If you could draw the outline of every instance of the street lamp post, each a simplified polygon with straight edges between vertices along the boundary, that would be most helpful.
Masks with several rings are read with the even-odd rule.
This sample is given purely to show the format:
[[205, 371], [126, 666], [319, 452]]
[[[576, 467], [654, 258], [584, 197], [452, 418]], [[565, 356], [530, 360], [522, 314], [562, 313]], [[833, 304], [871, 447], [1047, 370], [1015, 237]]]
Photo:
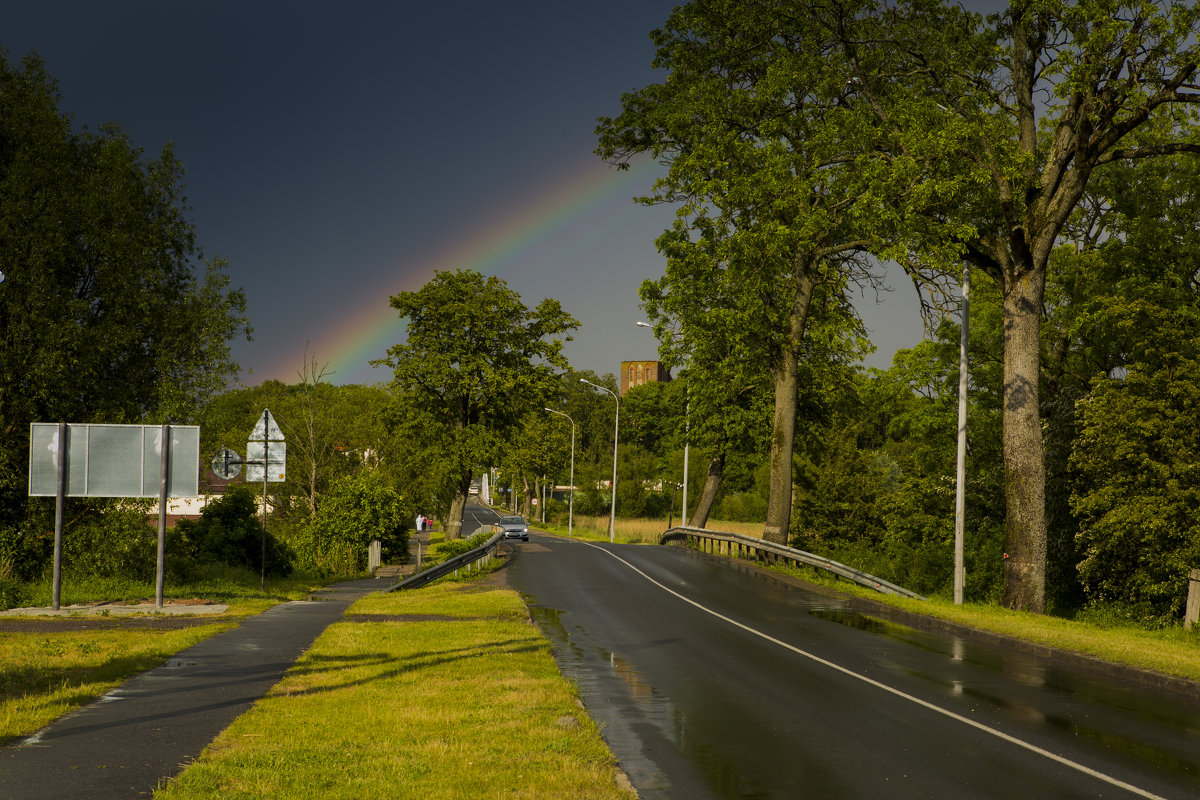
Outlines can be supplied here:
[[568, 536], [572, 536], [573, 524], [573, 500], [574, 478], [575, 435], [575, 424], [572, 418], [567, 414], [545, 407], [545, 411], [567, 418], [571, 423], [571, 449], [570, 472], [569, 501], [569, 513]]
[[968, 351], [969, 339], [970, 267], [965, 264], [962, 278], [961, 301], [960, 361], [956, 488], [955, 515], [953, 600], [955, 604], [963, 604], [965, 580], [964, 551], [967, 431], [969, 373]]
[[[686, 526], [688, 522], [688, 475], [690, 440], [690, 391], [685, 383], [685, 393], [688, 398], [685, 402], [685, 446], [684, 453], [681, 510], [681, 516], [682, 524]], [[648, 328], [654, 328], [649, 323], [638, 321], [636, 326]], [[674, 336], [682, 335], [678, 333]]]
[[619, 423], [619, 399], [616, 393], [609, 389], [582, 378], [579, 381], [611, 394], [616, 404], [616, 411], [614, 423], [614, 446], [610, 512], [610, 543], [615, 541], [615, 509], [617, 486], [617, 467]]

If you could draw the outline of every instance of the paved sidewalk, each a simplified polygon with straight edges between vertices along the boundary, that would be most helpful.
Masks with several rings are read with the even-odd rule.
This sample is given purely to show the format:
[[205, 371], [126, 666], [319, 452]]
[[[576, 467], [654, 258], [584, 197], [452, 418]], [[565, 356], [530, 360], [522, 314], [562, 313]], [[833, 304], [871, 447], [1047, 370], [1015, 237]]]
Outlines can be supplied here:
[[244, 621], [238, 628], [225, 632], [181, 652], [160, 667], [138, 675], [82, 709], [60, 719], [33, 736], [0, 750], [0, 798], [7, 800], [115, 800], [148, 796], [160, 784], [183, 769], [204, 747], [278, 681], [284, 673], [326, 627], [339, 619], [354, 599], [389, 586], [388, 579], [367, 579], [337, 584], [315, 593], [313, 600], [283, 603]]

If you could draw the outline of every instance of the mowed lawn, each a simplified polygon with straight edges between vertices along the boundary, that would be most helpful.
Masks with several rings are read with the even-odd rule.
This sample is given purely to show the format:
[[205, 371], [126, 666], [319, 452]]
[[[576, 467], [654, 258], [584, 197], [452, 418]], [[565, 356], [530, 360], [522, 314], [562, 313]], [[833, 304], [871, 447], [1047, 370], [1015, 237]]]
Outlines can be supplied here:
[[220, 735], [194, 764], [154, 795], [161, 800], [205, 798], [499, 798], [633, 798], [596, 726], [584, 712], [574, 687], [559, 673], [549, 643], [533, 625], [519, 596], [512, 590], [446, 582], [419, 590], [370, 596], [351, 606], [343, 620], [330, 627], [263, 700]]
[[132, 675], [159, 666], [172, 655], [236, 624], [236, 620], [222, 621], [176, 630], [129, 629], [56, 632], [51, 622], [47, 630], [37, 633], [0, 631], [0, 746], [31, 734], [65, 714], [77, 709], [124, 682]]

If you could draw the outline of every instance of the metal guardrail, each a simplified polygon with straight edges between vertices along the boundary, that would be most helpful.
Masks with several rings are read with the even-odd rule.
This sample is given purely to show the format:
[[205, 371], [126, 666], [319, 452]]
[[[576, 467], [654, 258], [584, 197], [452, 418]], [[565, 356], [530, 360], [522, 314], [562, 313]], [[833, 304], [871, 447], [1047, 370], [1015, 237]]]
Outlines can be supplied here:
[[462, 569], [477, 569], [491, 560], [504, 537], [504, 530], [495, 525], [479, 527], [473, 536], [488, 526], [494, 531], [494, 535], [480, 547], [454, 557], [415, 574], [383, 590], [385, 593], [397, 590], [420, 588], [444, 576], [452, 573], [457, 576], [458, 571]]
[[887, 594], [922, 600], [926, 598], [914, 592], [877, 577], [824, 557], [786, 546], [763, 540], [738, 534], [683, 526], [678, 526], [668, 530], [660, 536], [659, 544], [681, 541], [704, 552], [733, 557], [745, 557], [748, 552], [766, 555], [767, 560], [779, 559], [801, 563], [828, 571], [862, 586]]

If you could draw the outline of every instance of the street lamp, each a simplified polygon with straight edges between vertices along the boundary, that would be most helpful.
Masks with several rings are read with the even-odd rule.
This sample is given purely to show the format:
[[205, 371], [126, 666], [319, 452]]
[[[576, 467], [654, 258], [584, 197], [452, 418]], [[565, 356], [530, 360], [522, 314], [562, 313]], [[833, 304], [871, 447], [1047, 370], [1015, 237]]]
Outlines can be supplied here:
[[963, 601], [965, 579], [964, 550], [967, 432], [969, 372], [968, 354], [969, 334], [970, 278], [970, 265], [964, 264], [961, 294], [960, 366], [959, 387], [958, 428], [955, 517], [953, 600], [955, 604], [961, 605]]
[[[688, 524], [687, 510], [688, 506], [688, 474], [690, 439], [690, 391], [685, 383], [685, 394], [688, 398], [685, 403], [685, 444], [683, 469], [681, 516], [684, 527]], [[639, 320], [636, 326], [653, 329], [653, 325]], [[675, 333], [676, 337], [682, 333]]]
[[568, 536], [572, 536], [573, 522], [574, 457], [575, 453], [575, 424], [572, 418], [567, 414], [545, 407], [545, 411], [567, 418], [571, 423], [571, 450], [570, 473], [569, 500], [569, 517]]
[[612, 492], [610, 508], [610, 543], [615, 541], [615, 507], [617, 487], [617, 457], [619, 425], [619, 399], [616, 393], [605, 387], [582, 378], [579, 381], [611, 394], [616, 404], [616, 411], [614, 423], [614, 443], [613, 466], [611, 492]]

